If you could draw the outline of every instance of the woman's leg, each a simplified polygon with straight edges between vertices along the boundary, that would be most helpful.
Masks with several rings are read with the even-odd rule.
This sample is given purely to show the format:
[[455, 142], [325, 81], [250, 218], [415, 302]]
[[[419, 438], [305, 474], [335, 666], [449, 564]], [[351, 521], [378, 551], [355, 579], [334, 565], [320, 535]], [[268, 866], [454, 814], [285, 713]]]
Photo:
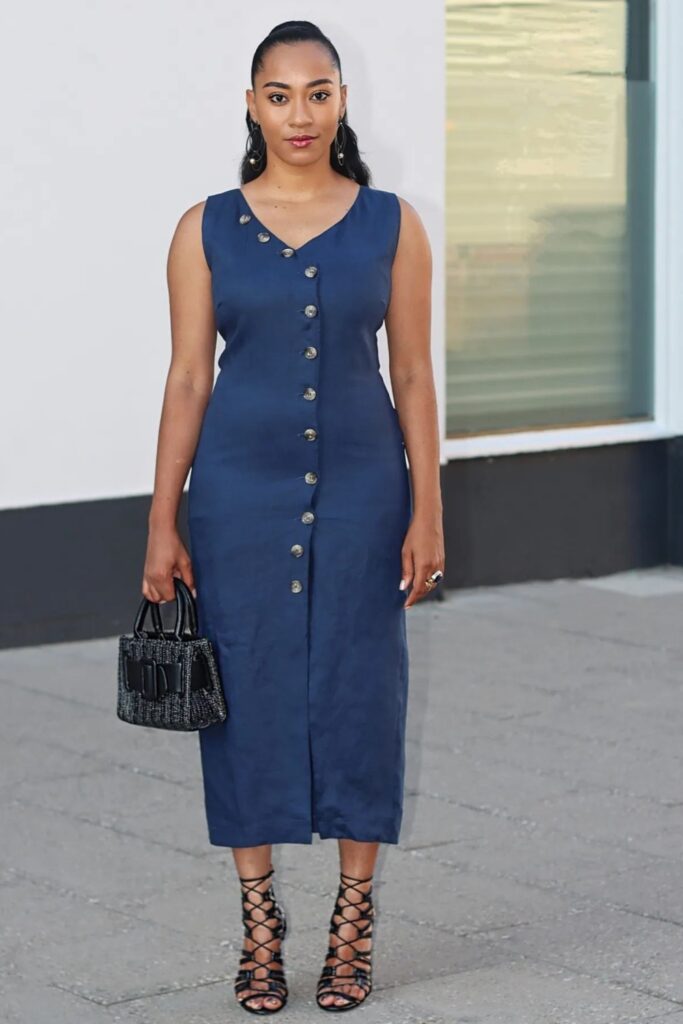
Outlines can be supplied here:
[[[245, 879], [255, 879], [267, 875], [272, 867], [272, 846], [268, 844], [249, 848], [233, 848], [233, 854], [238, 876]], [[244, 942], [244, 950], [249, 953], [255, 951], [254, 960], [246, 967], [255, 967], [259, 964], [270, 965], [273, 952], [280, 951], [281, 941], [273, 937], [272, 931], [261, 923], [252, 928], [253, 940], [245, 935]], [[272, 878], [266, 878], [262, 881], [242, 884], [242, 893], [248, 892], [248, 904], [251, 908], [250, 915], [252, 926], [254, 921], [267, 921], [272, 927], [276, 920], [266, 911], [259, 910], [257, 905], [264, 898], [258, 894], [267, 892], [272, 882]], [[276, 996], [259, 994], [267, 989], [267, 979], [260, 981], [257, 976], [253, 981], [253, 986], [237, 994], [240, 1000], [249, 999], [249, 1006], [259, 1010], [263, 1005], [267, 1009], [277, 1010], [283, 1001]], [[259, 947], [257, 943], [267, 943]]]
[[[371, 882], [363, 882], [353, 881], [353, 887], [346, 888], [343, 903], [345, 916], [350, 923], [339, 926], [339, 936], [330, 933], [330, 945], [333, 949], [346, 942], [351, 944], [343, 945], [338, 955], [339, 959], [349, 961], [349, 967], [339, 966], [337, 976], [352, 972], [354, 953], [371, 953], [371, 937], [358, 939], [358, 930], [352, 922], [363, 918], [362, 912], [349, 909], [352, 905], [363, 902], [364, 895], [370, 890]], [[343, 882], [348, 882], [348, 876], [354, 879], [372, 879], [379, 849], [379, 843], [359, 842], [347, 839], [339, 839], [340, 870]], [[345, 984], [337, 981], [333, 986], [340, 994], [345, 993], [362, 1000], [366, 994], [365, 990], [355, 984]], [[329, 993], [319, 998], [322, 1005], [345, 1005], [348, 1001]]]

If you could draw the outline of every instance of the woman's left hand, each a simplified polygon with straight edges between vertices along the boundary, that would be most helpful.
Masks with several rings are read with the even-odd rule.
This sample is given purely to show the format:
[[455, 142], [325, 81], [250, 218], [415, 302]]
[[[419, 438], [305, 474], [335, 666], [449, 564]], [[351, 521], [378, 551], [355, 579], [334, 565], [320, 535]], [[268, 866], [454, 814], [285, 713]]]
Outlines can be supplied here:
[[[402, 548], [402, 572], [401, 589], [406, 589], [412, 584], [412, 590], [403, 607], [408, 608], [433, 590], [426, 585], [427, 578], [438, 569], [445, 573], [445, 550], [443, 534], [442, 514], [425, 516], [414, 516], [406, 533]], [[442, 582], [436, 586], [443, 586]]]

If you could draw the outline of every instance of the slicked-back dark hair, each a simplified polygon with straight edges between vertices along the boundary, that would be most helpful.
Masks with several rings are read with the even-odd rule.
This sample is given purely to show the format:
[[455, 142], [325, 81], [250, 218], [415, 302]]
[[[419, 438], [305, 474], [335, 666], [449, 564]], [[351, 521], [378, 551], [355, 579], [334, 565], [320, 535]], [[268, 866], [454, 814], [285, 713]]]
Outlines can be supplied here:
[[[313, 22], [292, 20], [281, 23], [274, 27], [256, 48], [251, 64], [251, 86], [253, 90], [256, 74], [263, 69], [263, 57], [274, 46], [280, 44], [291, 44], [303, 41], [315, 41], [326, 47], [334, 66], [338, 70], [341, 83], [341, 64], [338, 52], [327, 36]], [[338, 129], [338, 137], [343, 146], [343, 163], [338, 162], [334, 141], [330, 147], [330, 164], [336, 172], [363, 185], [371, 184], [371, 172], [360, 156], [356, 134], [348, 123], [345, 111], [342, 120], [343, 129]], [[267, 148], [260, 127], [252, 119], [247, 109], [246, 118], [248, 136], [246, 152], [240, 164], [240, 182], [245, 183], [260, 176], [267, 165]], [[250, 157], [260, 155], [261, 159], [254, 165], [250, 163]]]

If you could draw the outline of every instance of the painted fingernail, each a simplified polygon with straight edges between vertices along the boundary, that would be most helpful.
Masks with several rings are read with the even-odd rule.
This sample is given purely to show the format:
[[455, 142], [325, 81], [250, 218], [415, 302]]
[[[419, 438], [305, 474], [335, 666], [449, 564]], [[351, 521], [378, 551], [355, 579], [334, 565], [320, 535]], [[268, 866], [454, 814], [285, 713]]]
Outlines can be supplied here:
[[404, 579], [402, 579], [399, 585], [399, 589], [402, 590], [404, 590], [406, 586], [406, 580]]

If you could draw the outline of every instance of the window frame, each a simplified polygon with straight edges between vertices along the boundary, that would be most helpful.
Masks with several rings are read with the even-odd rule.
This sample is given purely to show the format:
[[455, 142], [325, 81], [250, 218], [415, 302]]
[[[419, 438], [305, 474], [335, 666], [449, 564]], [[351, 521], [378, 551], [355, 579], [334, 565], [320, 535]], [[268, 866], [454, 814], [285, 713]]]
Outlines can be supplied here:
[[440, 401], [441, 463], [456, 459], [662, 439], [683, 434], [683, 196], [676, 186], [676, 173], [683, 165], [683, 62], [676, 62], [676, 54], [683, 52], [683, 4], [678, 0], [651, 0], [651, 40], [655, 114], [654, 197], [654, 419], [641, 422], [499, 431], [458, 438], [446, 437], [446, 321], [437, 344], [435, 380]]

